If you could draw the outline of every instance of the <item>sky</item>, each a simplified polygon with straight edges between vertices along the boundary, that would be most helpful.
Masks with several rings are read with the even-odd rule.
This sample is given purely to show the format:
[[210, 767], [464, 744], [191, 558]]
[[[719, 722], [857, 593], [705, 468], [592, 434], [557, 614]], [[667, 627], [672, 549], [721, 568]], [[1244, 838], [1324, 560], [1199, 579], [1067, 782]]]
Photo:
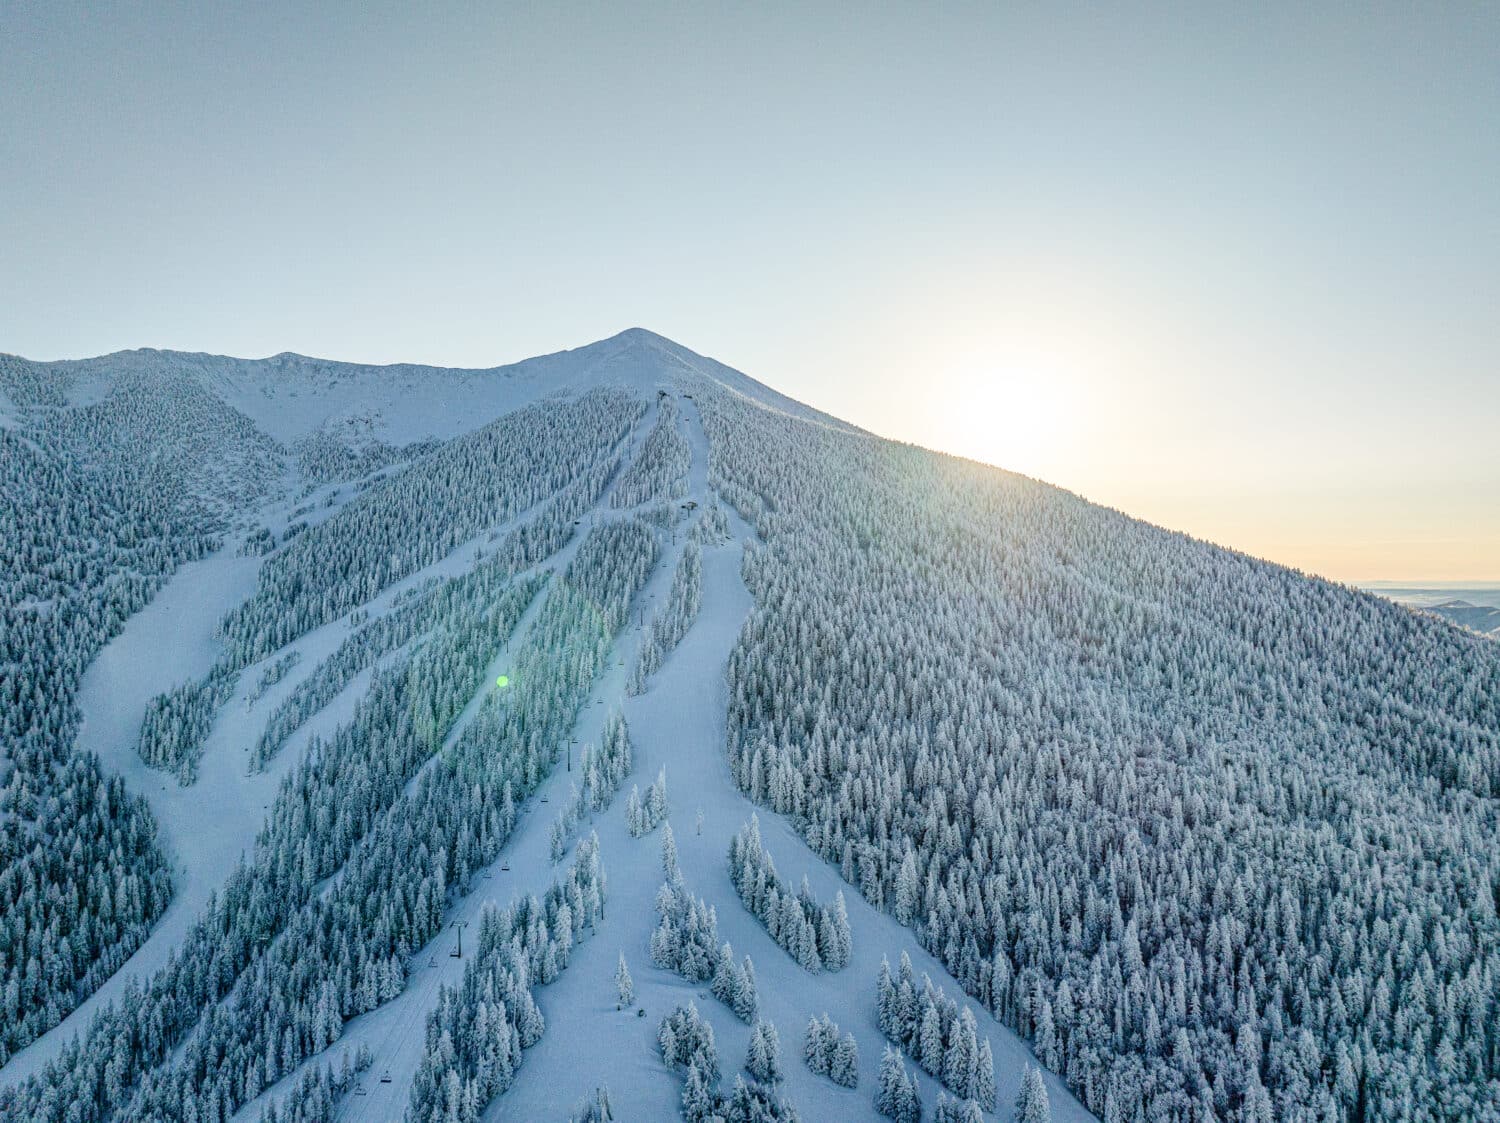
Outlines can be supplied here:
[[346, 360], [488, 366], [646, 326], [871, 431], [1020, 470], [1148, 520], [1338, 580], [1500, 580], [1500, 5], [508, 4], [0, 4], [0, 350], [47, 360], [146, 346], [254, 356], [290, 351]]

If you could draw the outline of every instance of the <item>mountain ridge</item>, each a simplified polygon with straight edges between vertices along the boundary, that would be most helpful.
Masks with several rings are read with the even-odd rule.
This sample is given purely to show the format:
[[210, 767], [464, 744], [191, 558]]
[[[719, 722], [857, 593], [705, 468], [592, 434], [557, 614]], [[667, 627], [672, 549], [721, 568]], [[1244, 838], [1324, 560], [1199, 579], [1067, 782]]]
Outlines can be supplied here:
[[[137, 358], [52, 380], [35, 364], [0, 361], [0, 387], [26, 401], [0, 436], [5, 487], [20, 495], [0, 572], [0, 724], [22, 750], [0, 760], [5, 852], [24, 863], [6, 888], [0, 948], [104, 932], [82, 957], [0, 961], [21, 1012], [0, 1037], [0, 1111], [50, 1121], [75, 1102], [104, 1117], [288, 1110], [326, 1119], [332, 1102], [415, 1119], [544, 1113], [596, 1075], [627, 1112], [767, 1118], [866, 1118], [950, 1093], [1001, 1120], [1036, 1062], [1056, 1119], [1331, 1119], [1369, 1099], [1367, 1118], [1489, 1122], [1500, 1021], [1500, 839], [1500, 650], [1396, 604], [1154, 526], [1029, 477], [859, 432], [648, 331], [630, 331], [487, 378], [295, 361]], [[858, 1047], [840, 1068], [774, 1064], [756, 1010], [790, 1036], [823, 1013]], [[749, 1039], [754, 1089], [721, 1091], [707, 1028], [734, 1053]], [[622, 951], [651, 1021], [601, 1000]], [[447, 950], [453, 921], [492, 933], [467, 962]], [[358, 1085], [336, 1074], [339, 1047], [392, 1078]], [[462, 1034], [480, 1016], [515, 1030], [514, 1048]], [[124, 902], [92, 891], [135, 876], [150, 886]], [[552, 903], [494, 919], [513, 889]], [[572, 841], [582, 848], [566, 887], [546, 886]], [[529, 915], [523, 952], [493, 934]], [[600, 1041], [603, 1061], [582, 1072], [576, 1042]], [[473, 971], [505, 976], [503, 1011]], [[771, 850], [745, 852], [752, 814]], [[85, 845], [123, 831], [135, 850]], [[602, 911], [600, 860], [616, 897]], [[575, 746], [610, 746], [605, 764]]]
[[[441, 412], [426, 418], [432, 432], [407, 427], [396, 434], [400, 442], [455, 435], [485, 416], [493, 416], [553, 390], [614, 381], [638, 385], [665, 378], [673, 367], [711, 380], [782, 411], [851, 432], [859, 428], [797, 400], [721, 362], [644, 328], [634, 327], [581, 346], [487, 367], [450, 367], [410, 362], [375, 364], [320, 358], [287, 351], [259, 359], [157, 348], [139, 348], [79, 359], [35, 360], [0, 353], [0, 393], [6, 389], [6, 372], [20, 366], [34, 379], [58, 374], [64, 381], [57, 389], [73, 405], [97, 401], [113, 383], [128, 375], [187, 375], [247, 414], [283, 443], [298, 440], [343, 410], [367, 404], [361, 397], [398, 387], [410, 392], [419, 388], [446, 396]], [[287, 393], [311, 393], [329, 401], [314, 425], [308, 413], [289, 425], [282, 410], [256, 408], [259, 399]], [[15, 404], [26, 406], [26, 395], [9, 394]], [[285, 373], [298, 377], [296, 384], [279, 380]], [[303, 402], [306, 410], [317, 409], [316, 402]]]

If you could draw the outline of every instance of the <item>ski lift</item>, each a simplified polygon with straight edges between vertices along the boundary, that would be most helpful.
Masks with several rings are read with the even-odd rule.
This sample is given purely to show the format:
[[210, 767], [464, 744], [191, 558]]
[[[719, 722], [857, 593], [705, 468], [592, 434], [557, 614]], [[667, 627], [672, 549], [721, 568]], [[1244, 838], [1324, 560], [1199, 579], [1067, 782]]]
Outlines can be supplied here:
[[362, 1084], [357, 1084], [353, 1094], [357, 1096], [366, 1096], [368, 1093]]
[[386, 1084], [392, 1083], [392, 1079], [388, 1070], [386, 1070], [380, 1078], [379, 1083]]
[[510, 867], [507, 860], [502, 862], [501, 871], [504, 872], [508, 872], [510, 869]]

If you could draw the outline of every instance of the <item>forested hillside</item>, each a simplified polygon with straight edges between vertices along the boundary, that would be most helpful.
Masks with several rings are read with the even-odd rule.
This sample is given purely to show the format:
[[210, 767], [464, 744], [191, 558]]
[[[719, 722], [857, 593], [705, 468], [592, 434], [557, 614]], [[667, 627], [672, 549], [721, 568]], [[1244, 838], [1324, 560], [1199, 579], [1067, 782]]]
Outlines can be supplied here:
[[[709, 1120], [896, 1119], [1230, 1123], [1500, 1120], [1500, 646], [1387, 602], [1141, 523], [1039, 482], [861, 433], [649, 332], [632, 331], [586, 348], [487, 371], [359, 367], [283, 355], [261, 362], [148, 351], [55, 365], [0, 358], [0, 1039], [0, 1117], [41, 1121], [403, 1119], [418, 1123], [552, 1117]], [[174, 626], [154, 597], [166, 582], [226, 561], [244, 570], [233, 597], [201, 598], [205, 650], [140, 690], [118, 756], [99, 740], [85, 679], [101, 650], [149, 663], [131, 620]], [[201, 857], [200, 833], [226, 855], [197, 899], [172, 881]], [[190, 805], [204, 788], [245, 806]]]
[[181, 564], [213, 549], [230, 516], [262, 496], [280, 467], [278, 448], [242, 416], [186, 380], [137, 374], [124, 379], [88, 404], [67, 408], [68, 384], [23, 361], [0, 356], [0, 391], [17, 412], [0, 430], [0, 677], [0, 992], [5, 1024], [0, 1031], [0, 1061], [58, 1022], [129, 956], [170, 900], [172, 887], [149, 807], [100, 770], [94, 757], [71, 752], [79, 717], [74, 702], [79, 678], [96, 652]]
[[703, 396], [714, 483], [765, 539], [744, 564], [757, 606], [731, 659], [728, 751], [738, 784], [757, 801], [796, 820], [809, 842], [870, 900], [889, 910], [1106, 1120], [1480, 1119], [1500, 1112], [1500, 654], [1491, 644], [1377, 599], [1156, 529], [1044, 485], [980, 465], [804, 423], [722, 391]]

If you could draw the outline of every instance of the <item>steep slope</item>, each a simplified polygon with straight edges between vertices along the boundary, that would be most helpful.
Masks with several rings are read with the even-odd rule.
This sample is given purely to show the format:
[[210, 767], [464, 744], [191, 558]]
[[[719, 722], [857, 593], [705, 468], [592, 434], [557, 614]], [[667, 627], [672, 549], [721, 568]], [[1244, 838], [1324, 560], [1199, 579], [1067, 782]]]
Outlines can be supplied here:
[[73, 745], [79, 721], [75, 698], [85, 665], [181, 564], [209, 552], [233, 515], [264, 497], [282, 468], [278, 448], [242, 416], [192, 383], [171, 376], [125, 375], [80, 405], [68, 408], [63, 387], [37, 366], [0, 356], [0, 386], [10, 404], [12, 422], [0, 434], [0, 718], [0, 986], [6, 1017], [0, 1040], [0, 1061], [61, 1020], [133, 952], [171, 899], [171, 883], [149, 808]]
[[[726, 694], [721, 668], [753, 603], [739, 573], [743, 544], [754, 532], [731, 514], [724, 534], [704, 541], [701, 610], [642, 694], [626, 701], [624, 709], [641, 784], [665, 768], [670, 809], [663, 823], [673, 830], [685, 884], [716, 907], [720, 937], [755, 962], [760, 1016], [780, 1032], [785, 1093], [806, 1120], [869, 1119], [883, 1044], [875, 1019], [875, 981], [882, 956], [895, 963], [905, 947], [920, 969], [945, 980], [942, 966], [914, 947], [893, 919], [854, 896], [850, 902], [854, 955], [840, 971], [808, 974], [740, 903], [730, 879], [726, 857], [731, 838], [756, 810], [736, 788], [724, 757], [712, 749], [723, 743]], [[678, 1004], [693, 1001], [714, 1027], [724, 1071], [731, 1075], [745, 1058], [750, 1029], [701, 985], [652, 964], [649, 935], [656, 894], [665, 879], [660, 856], [664, 826], [633, 838], [625, 817], [616, 813], [595, 818], [611, 884], [605, 920], [562, 979], [539, 994], [549, 1030], [518, 1073], [515, 1084], [483, 1117], [491, 1121], [545, 1118], [582, 1099], [596, 1085], [607, 1086], [621, 1118], [670, 1118], [681, 1103], [681, 1080], [663, 1068], [655, 1041], [661, 1018]], [[859, 1084], [848, 1089], [814, 1073], [800, 1060], [807, 1021], [827, 1012], [859, 1045]], [[837, 871], [822, 864], [784, 820], [769, 815], [762, 824], [784, 874], [795, 883], [806, 873], [819, 897], [830, 901], [841, 886]], [[1020, 1041], [989, 1022], [1002, 1105], [1012, 1103], [1029, 1055]], [[537, 878], [546, 861], [545, 840], [538, 829], [520, 843], [503, 878]], [[692, 403], [685, 403], [696, 454], [687, 495], [706, 496], [706, 446]], [[619, 1010], [613, 977], [622, 952], [634, 977], [636, 1007]], [[1060, 1086], [1051, 1084], [1054, 1119], [1088, 1118]], [[666, 558], [647, 594], [657, 605], [666, 602], [673, 568]], [[617, 692], [641, 647], [627, 644], [611, 685]], [[937, 1096], [937, 1083], [923, 1078], [923, 1098], [930, 1104]], [[582, 741], [597, 740], [597, 718], [578, 732]], [[649, 611], [637, 635], [649, 634]], [[678, 554], [688, 546], [687, 535], [679, 535]]]
[[[92, 503], [113, 475], [146, 478], [184, 514], [163, 540], [220, 553], [182, 575], [88, 671], [81, 744], [57, 724], [56, 759], [122, 773], [105, 819], [156, 813], [180, 876], [178, 905], [158, 901], [105, 942], [85, 987], [17, 955], [67, 936], [76, 914], [23, 912], [0, 967], [93, 1003], [0, 1070], [0, 1111], [27, 1118], [528, 1118], [559, 1113], [603, 1085], [623, 1118], [716, 1110], [730, 1118], [867, 1118], [907, 1082], [930, 1107], [943, 1089], [988, 1100], [991, 1063], [999, 1118], [1009, 1118], [1031, 1052], [1067, 1083], [1045, 1076], [1054, 1119], [1493, 1119], [1500, 1099], [1500, 649], [1383, 602], [1141, 524], [1036, 481], [871, 437], [651, 333], [634, 330], [588, 347], [481, 372], [137, 352], [68, 364], [3, 363], [13, 473], [44, 509], [54, 496]], [[50, 548], [146, 525], [84, 510], [80, 530], [40, 523], [11, 566], [12, 612], [35, 617], [7, 664], [9, 697], [21, 699], [60, 640], [38, 629], [78, 563], [35, 567]], [[147, 683], [108, 678], [172, 626], [173, 594], [193, 600], [197, 642]], [[826, 1012], [859, 1049], [852, 1091], [800, 1062], [804, 1026]], [[781, 881], [775, 897], [731, 880], [729, 843], [755, 811]], [[719, 1048], [673, 1070], [658, 1027], [691, 998]], [[111, 458], [97, 463], [45, 434], [103, 412]], [[171, 434], [154, 453], [131, 420], [156, 401], [213, 435]], [[139, 848], [86, 858], [162, 879], [164, 843], [153, 827]], [[849, 954], [819, 961], [840, 937], [797, 926], [834, 904], [845, 892]], [[766, 1088], [765, 1034], [746, 1022], [751, 1005], [780, 1032], [782, 1077]], [[613, 974], [623, 951], [644, 1018], [615, 1008]], [[152, 715], [142, 754], [194, 786], [142, 770], [129, 738]], [[10, 784], [14, 808], [45, 809], [30, 781]], [[761, 1051], [741, 1092], [730, 1091], [753, 1037]], [[118, 620], [74, 656], [73, 683]], [[68, 1012], [42, 1001], [30, 1037]], [[906, 1054], [904, 1079], [881, 1056], [889, 1039]], [[464, 959], [448, 956], [456, 921], [467, 922]], [[204, 794], [231, 811], [205, 819]], [[340, 1076], [342, 1055], [369, 1067]]]
[[758, 608], [730, 662], [730, 753], [738, 780], [755, 798], [790, 816], [865, 895], [890, 907], [973, 993], [1024, 1034], [1100, 1115], [1160, 1119], [1495, 1118], [1499, 974], [1500, 653], [1491, 645], [1379, 600], [1155, 529], [1034, 482], [947, 457], [794, 423], [730, 395], [707, 399], [715, 484], [766, 539], [746, 568]]
[[[434, 580], [447, 587], [502, 533], [512, 513], [550, 493], [556, 496], [527, 526], [516, 528], [522, 535], [518, 547], [523, 555], [539, 546], [542, 558], [567, 537], [568, 517], [584, 513], [596, 500], [609, 475], [590, 474], [590, 458], [567, 452], [558, 462], [589, 478], [576, 480], [585, 490], [570, 485], [571, 476], [548, 479], [528, 464], [547, 443], [536, 444], [537, 427], [518, 412], [510, 426], [528, 434], [528, 440], [483, 458], [483, 468], [457, 444], [437, 450], [422, 450], [414, 462], [394, 478], [384, 471], [365, 481], [351, 498], [337, 485], [313, 491], [310, 502], [293, 509], [289, 496], [300, 487], [296, 470], [286, 481], [289, 490], [272, 497], [255, 519], [281, 529], [268, 535], [259, 531], [249, 537], [257, 548], [246, 557], [232, 540], [212, 564], [241, 575], [223, 589], [244, 588], [247, 575], [262, 589], [231, 617], [247, 622], [241, 627], [227, 621], [226, 637], [231, 641], [218, 660], [232, 671], [248, 659], [262, 664], [256, 672], [261, 682], [271, 682], [272, 669], [291, 663], [293, 669], [282, 686], [277, 668], [275, 686], [294, 690], [301, 679], [291, 655], [307, 655], [310, 671], [319, 655], [328, 654], [328, 641], [306, 631], [312, 625], [320, 634], [334, 625], [321, 622], [353, 606], [360, 609], [351, 620], [357, 627], [371, 609], [388, 616], [396, 604], [384, 590], [398, 591], [393, 580], [418, 593]], [[177, 797], [139, 772], [138, 765], [117, 756], [132, 706], [140, 706], [139, 674], [127, 670], [128, 679], [98, 678], [105, 688], [91, 699], [98, 711], [92, 723], [93, 738], [143, 792], [158, 803], [172, 828], [170, 847], [193, 891], [170, 915], [177, 919], [161, 929], [130, 963], [144, 984], [153, 973], [162, 998], [186, 985], [195, 994], [207, 979], [199, 975], [199, 949], [208, 953], [237, 912], [253, 916], [262, 910], [255, 902], [256, 867], [231, 869], [224, 864], [236, 847], [248, 853], [255, 840], [244, 833], [243, 825], [276, 789], [255, 778], [234, 779], [233, 751], [242, 748], [255, 729], [237, 715], [239, 703], [254, 708], [251, 700], [267, 687], [231, 683], [227, 695], [214, 691], [184, 697], [204, 697], [211, 735], [205, 744], [218, 752], [201, 779], [214, 785], [216, 802], [240, 798], [240, 805], [195, 829], [192, 796]], [[650, 398], [650, 390], [672, 386], [682, 365], [666, 353], [661, 342], [645, 333], [632, 332], [618, 339], [541, 362], [553, 372], [566, 371], [559, 384], [532, 389], [546, 389], [549, 402], [537, 402], [537, 421], [557, 417], [559, 437], [588, 441], [576, 423], [583, 418], [567, 419], [568, 403], [608, 402], [610, 391], [598, 399], [601, 387], [625, 387], [636, 391], [642, 409]], [[82, 1028], [79, 1018], [95, 1018], [88, 1040], [117, 1039], [122, 1016], [130, 1020], [140, 1002], [127, 980], [123, 991], [111, 977], [111, 992], [79, 1013], [79, 1017], [53, 1033], [43, 1047], [31, 1050], [5, 1071], [6, 1081], [43, 1075], [33, 1086], [43, 1091], [61, 1078], [71, 1090], [60, 1102], [79, 1102], [83, 1087], [74, 1078], [88, 1071], [64, 1036]], [[207, 393], [191, 373], [168, 364], [168, 370], [129, 364], [113, 378], [87, 364], [55, 385], [47, 381], [47, 372], [32, 364], [25, 372], [26, 379], [49, 390], [45, 407], [60, 415], [97, 410], [117, 397], [117, 386], [155, 388], [165, 395], [178, 392], [189, 401], [201, 400]], [[107, 1065], [90, 1077], [99, 1103], [124, 1105], [123, 1095], [139, 1073], [149, 1077], [150, 1056], [193, 1024], [181, 1019], [190, 1012], [162, 1007], [151, 1018], [152, 1034], [167, 1033], [155, 1042], [142, 1041], [143, 1055], [126, 1067]], [[284, 600], [275, 590], [305, 589], [307, 581], [321, 579], [317, 567], [292, 561], [297, 557], [319, 556], [327, 566], [326, 548], [346, 551], [345, 560], [331, 564], [342, 579], [326, 588], [336, 598], [355, 588], [364, 592], [341, 604], [329, 604], [326, 594], [314, 594], [303, 608], [296, 599]], [[363, 531], [369, 520], [394, 517], [407, 526], [401, 549], [415, 549], [414, 563], [435, 562], [413, 572], [410, 564], [396, 565], [389, 549], [367, 550], [369, 535]], [[517, 505], [472, 503], [481, 490], [497, 483], [502, 487], [539, 488]], [[213, 497], [213, 478], [206, 472], [196, 476], [178, 475], [186, 492]], [[202, 889], [227, 878], [219, 902], [209, 902], [210, 915], [183, 926], [203, 905]], [[175, 722], [199, 722], [196, 703], [185, 713], [169, 707], [158, 712], [167, 729]], [[192, 462], [180, 449], [201, 455], [188, 440], [157, 451], [173, 462]], [[448, 490], [452, 498], [435, 505], [431, 481], [459, 481], [459, 491]], [[290, 757], [279, 768], [283, 796], [298, 790], [295, 774], [283, 770], [295, 763]], [[493, 508], [469, 530], [455, 533], [456, 522], [471, 517], [470, 507]], [[656, 483], [654, 469], [638, 479], [639, 498], [646, 498]], [[173, 627], [171, 599], [153, 614], [161, 625]], [[123, 646], [111, 661], [122, 669], [139, 659]], [[198, 599], [210, 593], [202, 583], [187, 582], [183, 592]], [[410, 518], [436, 516], [429, 529], [413, 533]], [[270, 855], [276, 851], [275, 832], [261, 834], [260, 845]], [[204, 606], [215, 615], [219, 593], [206, 606], [198, 600], [187, 608], [201, 616]], [[133, 648], [149, 642], [154, 628], [145, 627], [130, 641]], [[170, 674], [193, 665], [174, 660], [161, 665], [160, 672]], [[230, 962], [245, 962], [244, 951], [253, 959], [257, 950], [253, 944], [230, 956]], [[285, 884], [272, 865], [266, 868], [267, 883]], [[347, 722], [350, 713], [342, 703], [328, 712]], [[453, 570], [452, 563], [471, 550], [477, 556]], [[162, 954], [175, 948], [176, 960], [163, 962]], [[294, 905], [299, 895], [277, 892]], [[315, 723], [327, 728], [329, 720], [315, 714]], [[135, 448], [149, 450], [149, 442], [136, 441]], [[264, 931], [267, 918], [250, 926]], [[163, 699], [155, 699], [147, 707], [148, 714]], [[639, 439], [632, 438], [631, 462]], [[372, 679], [361, 681], [373, 692]], [[559, 565], [565, 553], [552, 560]], [[148, 1068], [135, 1067], [144, 1059]], [[269, 547], [269, 557], [258, 558]]]

